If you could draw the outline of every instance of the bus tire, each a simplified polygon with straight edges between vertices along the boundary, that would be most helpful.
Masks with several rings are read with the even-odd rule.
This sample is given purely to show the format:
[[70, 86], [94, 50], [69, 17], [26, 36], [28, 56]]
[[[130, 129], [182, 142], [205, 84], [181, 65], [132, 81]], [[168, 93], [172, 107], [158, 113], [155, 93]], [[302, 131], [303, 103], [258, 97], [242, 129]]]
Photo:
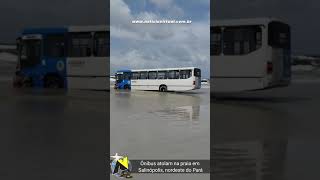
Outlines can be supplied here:
[[165, 85], [160, 85], [159, 90], [161, 92], [166, 92], [167, 90], [167, 86]]
[[63, 87], [62, 84], [62, 83], [61, 79], [57, 76], [53, 76], [49, 75], [51, 76], [46, 76], [44, 83], [44, 87], [46, 88], [53, 89], [58, 89]]

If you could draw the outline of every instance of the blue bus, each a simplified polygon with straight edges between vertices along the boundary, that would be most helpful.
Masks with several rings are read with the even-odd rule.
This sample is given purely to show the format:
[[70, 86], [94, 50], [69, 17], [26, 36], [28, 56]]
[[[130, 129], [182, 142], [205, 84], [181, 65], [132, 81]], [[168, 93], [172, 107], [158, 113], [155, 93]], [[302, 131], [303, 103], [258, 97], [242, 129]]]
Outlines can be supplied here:
[[115, 75], [116, 80], [114, 88], [117, 89], [124, 89], [128, 90], [131, 89], [131, 70], [118, 70]]
[[104, 90], [108, 88], [109, 61], [109, 40], [110, 32], [108, 27], [104, 26], [75, 26], [73, 27], [51, 28], [33, 28], [25, 29], [17, 40], [17, 46], [19, 54], [14, 81], [14, 87], [20, 87], [51, 88], [89, 89]]

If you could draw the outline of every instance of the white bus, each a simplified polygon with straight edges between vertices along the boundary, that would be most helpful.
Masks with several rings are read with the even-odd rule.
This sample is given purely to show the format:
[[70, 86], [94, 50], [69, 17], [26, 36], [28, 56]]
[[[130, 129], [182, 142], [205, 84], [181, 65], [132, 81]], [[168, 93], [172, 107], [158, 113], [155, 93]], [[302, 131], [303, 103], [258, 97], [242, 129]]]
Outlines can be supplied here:
[[152, 69], [130, 70], [118, 71], [116, 74], [116, 86], [115, 84], [116, 89], [127, 89], [131, 88], [133, 90], [149, 90], [165, 92], [166, 91], [186, 91], [193, 90], [201, 88], [201, 71], [199, 68], [191, 67], [186, 67], [184, 68], [172, 68]]
[[105, 90], [111, 88], [108, 84], [110, 75], [110, 69], [109, 65], [110, 60], [109, 53], [109, 35], [110, 31], [108, 26], [81, 26], [68, 28], [71, 35], [76, 36], [73, 43], [78, 43], [83, 46], [87, 46], [89, 53], [78, 53], [74, 50], [75, 56], [71, 56], [67, 58], [68, 86], [71, 88], [80, 89], [84, 89]]
[[220, 20], [215, 20], [210, 28], [211, 36], [211, 48], [210, 52], [211, 56], [211, 91], [216, 92], [231, 92], [257, 90], [290, 85], [291, 76], [291, 37], [289, 25], [278, 20], [270, 18], [259, 18], [257, 19]]
[[14, 87], [25, 87], [55, 88], [76, 89], [101, 90], [106, 90], [110, 88], [108, 84], [110, 71], [109, 66], [109, 36], [110, 32], [108, 26], [80, 26], [49, 28], [31, 28], [25, 29], [17, 40], [19, 53], [16, 73], [14, 83]]

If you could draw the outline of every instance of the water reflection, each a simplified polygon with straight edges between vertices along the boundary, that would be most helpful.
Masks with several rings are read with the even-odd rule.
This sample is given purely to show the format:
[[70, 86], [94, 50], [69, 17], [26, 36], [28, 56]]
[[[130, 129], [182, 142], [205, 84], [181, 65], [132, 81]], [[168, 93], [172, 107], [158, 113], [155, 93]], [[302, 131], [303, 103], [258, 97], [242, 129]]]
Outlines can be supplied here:
[[209, 89], [199, 93], [194, 92], [190, 93], [164, 93], [144, 91], [118, 92], [111, 91], [110, 101], [111, 113], [110, 130], [111, 138], [110, 140], [111, 152], [119, 152], [132, 154], [131, 159], [148, 159], [152, 158], [163, 159], [183, 159], [187, 157], [197, 159], [209, 159], [210, 155], [210, 121], [209, 113], [210, 107], [209, 98]]
[[200, 111], [201, 106], [197, 105], [199, 106], [187, 106], [179, 107], [171, 109], [167, 109], [155, 112], [154, 113], [159, 117], [162, 119], [167, 119], [172, 121], [176, 124], [183, 125], [187, 124], [196, 125], [199, 123]]
[[[31, 177], [28, 179], [62, 179], [66, 177], [73, 177], [77, 179], [97, 179], [100, 173], [104, 174], [105, 168], [101, 163], [101, 159], [104, 159], [105, 141], [105, 126], [107, 118], [106, 113], [107, 104], [106, 95], [98, 92], [79, 92], [66, 94], [62, 92], [48, 91], [34, 91], [28, 90], [18, 91], [14, 91], [6, 87], [1, 89], [3, 90], [0, 96], [1, 126], [1, 135], [0, 137], [3, 147], [0, 152], [3, 163], [1, 165], [2, 169], [0, 175], [6, 175], [12, 179], [21, 179], [24, 177]], [[89, 173], [78, 173], [80, 172], [91, 172]]]
[[288, 139], [288, 121], [289, 113], [285, 111], [279, 111], [273, 106], [268, 106], [258, 103], [239, 102], [221, 103], [216, 102], [211, 105], [211, 110], [213, 118], [213, 125], [211, 129], [213, 140], [212, 138], [213, 145], [211, 151], [212, 161], [213, 179], [218, 180], [236, 180], [240, 179], [265, 180], [284, 179], [286, 158]]
[[32, 96], [25, 99], [23, 98], [17, 99], [15, 102], [15, 112], [16, 114], [12, 121], [12, 125], [18, 128], [13, 128], [15, 137], [15, 140], [12, 142], [20, 142], [24, 144], [33, 145], [53, 145], [57, 142], [60, 141], [63, 136], [62, 132], [64, 124], [64, 113], [68, 103], [66, 99], [54, 97], [54, 98]]
[[287, 141], [266, 141], [238, 142], [216, 145], [214, 145], [213, 154], [213, 173], [215, 179], [250, 179], [255, 180], [266, 179], [270, 180], [279, 179], [284, 179], [284, 174], [286, 154]]

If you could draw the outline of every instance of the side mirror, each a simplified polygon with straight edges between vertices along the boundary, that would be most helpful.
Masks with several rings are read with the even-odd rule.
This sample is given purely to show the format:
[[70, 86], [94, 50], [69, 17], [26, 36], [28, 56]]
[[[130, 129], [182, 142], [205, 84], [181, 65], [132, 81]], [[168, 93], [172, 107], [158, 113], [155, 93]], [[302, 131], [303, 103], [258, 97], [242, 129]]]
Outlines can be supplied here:
[[21, 38], [17, 38], [16, 41], [16, 50], [19, 51], [21, 43]]

